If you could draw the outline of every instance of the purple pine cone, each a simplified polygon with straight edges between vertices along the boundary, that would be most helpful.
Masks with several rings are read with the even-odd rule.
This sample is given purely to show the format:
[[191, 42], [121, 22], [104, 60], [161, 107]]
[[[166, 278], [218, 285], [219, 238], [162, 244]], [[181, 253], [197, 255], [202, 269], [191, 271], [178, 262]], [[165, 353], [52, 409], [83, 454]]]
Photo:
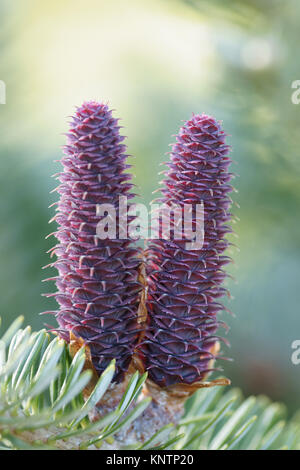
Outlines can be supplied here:
[[[229, 147], [225, 142], [225, 135], [217, 121], [211, 117], [204, 115], [194, 115], [182, 127], [172, 148], [162, 191], [163, 196], [157, 202], [179, 205], [183, 214], [183, 204], [192, 204], [194, 208], [203, 201], [204, 205], [204, 243], [201, 249], [187, 249], [186, 236], [181, 240], [173, 238], [167, 240], [162, 238], [163, 223], [160, 219], [160, 239], [152, 239], [148, 246], [147, 272], [148, 276], [148, 295], [147, 299], [148, 325], [143, 341], [139, 347], [142, 360], [151, 380], [161, 387], [182, 383], [189, 384], [203, 380], [212, 369], [219, 338], [215, 333], [222, 323], [217, 320], [217, 314], [225, 308], [218, 300], [227, 291], [221, 286], [226, 275], [222, 267], [231, 260], [223, 254], [229, 243], [224, 237], [232, 230], [227, 224], [231, 215], [229, 211], [231, 200], [228, 193], [233, 189], [229, 182], [233, 175], [227, 171], [231, 161], [228, 156]], [[194, 230], [197, 222], [194, 210], [192, 220]], [[174, 228], [174, 215], [170, 225]]]
[[137, 321], [138, 304], [140, 300], [141, 286], [138, 280], [138, 271], [140, 263], [139, 251], [134, 247], [129, 239], [99, 239], [96, 235], [96, 228], [100, 218], [96, 213], [97, 204], [111, 203], [115, 208], [118, 220], [119, 196], [125, 196], [129, 199], [133, 198], [131, 176], [124, 171], [130, 166], [126, 164], [126, 146], [122, 143], [124, 139], [119, 133], [118, 120], [112, 117], [112, 113], [106, 105], [88, 101], [78, 108], [71, 122], [63, 158], [61, 162], [65, 170], [58, 175], [61, 185], [56, 189], [60, 195], [55, 219], [59, 226], [56, 236], [58, 243], [52, 250], [58, 260], [52, 264], [58, 271], [58, 276], [54, 278], [58, 291], [54, 295], [60, 307], [55, 314], [58, 320], [60, 336], [69, 342], [70, 332], [83, 339], [90, 349], [94, 366], [99, 374], [106, 368], [112, 359], [117, 359], [115, 381], [121, 382], [128, 368], [139, 336]]

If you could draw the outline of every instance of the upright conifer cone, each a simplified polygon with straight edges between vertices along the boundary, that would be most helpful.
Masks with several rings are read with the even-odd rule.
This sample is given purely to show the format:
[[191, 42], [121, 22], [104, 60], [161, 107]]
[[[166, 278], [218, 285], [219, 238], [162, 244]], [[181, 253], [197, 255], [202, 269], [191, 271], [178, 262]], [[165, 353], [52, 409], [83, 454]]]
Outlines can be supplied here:
[[[181, 384], [192, 384], [203, 380], [211, 370], [219, 339], [216, 332], [221, 323], [216, 316], [224, 307], [219, 301], [226, 291], [221, 285], [226, 275], [223, 269], [230, 259], [223, 254], [228, 245], [225, 235], [232, 230], [227, 224], [231, 215], [229, 211], [231, 200], [228, 194], [233, 188], [229, 183], [232, 175], [227, 171], [230, 164], [229, 149], [225, 142], [225, 135], [219, 124], [214, 118], [204, 115], [194, 115], [181, 128], [171, 152], [168, 167], [163, 184], [161, 203], [174, 204], [183, 208], [184, 204], [192, 204], [194, 208], [203, 201], [204, 205], [204, 243], [201, 249], [191, 250], [186, 248], [187, 239], [177, 240], [155, 239], [150, 241], [148, 248], [147, 270], [148, 276], [148, 295], [147, 299], [148, 323], [146, 333], [140, 347], [141, 358], [151, 380], [161, 388]], [[193, 211], [193, 230], [196, 226], [196, 215]]]
[[112, 204], [115, 208], [118, 222], [119, 215], [118, 210], [119, 196], [133, 197], [131, 177], [125, 170], [130, 167], [126, 163], [126, 146], [122, 143], [125, 138], [120, 136], [117, 118], [112, 118], [112, 113], [106, 105], [88, 101], [78, 108], [71, 122], [63, 157], [61, 161], [64, 171], [58, 175], [61, 185], [56, 189], [60, 195], [55, 219], [59, 226], [55, 235], [59, 243], [52, 250], [58, 260], [51, 265], [58, 269], [58, 276], [54, 278], [58, 291], [54, 295], [60, 307], [55, 313], [59, 324], [59, 335], [68, 341], [71, 334], [83, 339], [90, 349], [94, 367], [99, 374], [105, 369], [112, 359], [116, 359], [116, 369], [115, 380], [121, 383], [130, 363], [138, 338], [137, 314], [141, 288], [138, 278], [139, 253], [128, 238], [100, 240], [96, 235], [96, 227], [100, 219], [97, 213], [97, 204]]

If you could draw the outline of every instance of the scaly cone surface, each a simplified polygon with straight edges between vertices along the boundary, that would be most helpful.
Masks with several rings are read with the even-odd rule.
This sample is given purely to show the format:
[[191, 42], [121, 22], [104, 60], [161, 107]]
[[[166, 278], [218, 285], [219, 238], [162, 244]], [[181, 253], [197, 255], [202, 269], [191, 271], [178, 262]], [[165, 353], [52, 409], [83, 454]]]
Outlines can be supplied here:
[[90, 349], [94, 366], [99, 375], [106, 368], [112, 359], [116, 358], [116, 367], [115, 382], [121, 382], [130, 364], [133, 352], [138, 340], [139, 330], [137, 323], [137, 314], [141, 290], [141, 286], [138, 280], [139, 252], [128, 238], [100, 239], [96, 236], [96, 228], [100, 218], [97, 214], [97, 204], [112, 204], [116, 211], [117, 223], [119, 219], [119, 196], [125, 196], [129, 199], [133, 198], [131, 177], [125, 170], [130, 167], [126, 163], [126, 146], [122, 143], [124, 139], [119, 132], [118, 120], [112, 117], [112, 113], [106, 105], [95, 102], [87, 102], [78, 108], [71, 122], [63, 157], [61, 161], [64, 171], [57, 176], [61, 183], [57, 190], [60, 195], [55, 219], [59, 226], [55, 233], [58, 243], [51, 251], [57, 256], [57, 261], [52, 264], [58, 271], [58, 276], [54, 278], [58, 290], [54, 295], [60, 308], [54, 312], [59, 324], [59, 333], [66, 341], [70, 341], [70, 334], [83, 339]]
[[[223, 268], [230, 260], [224, 253], [228, 245], [225, 235], [232, 230], [227, 224], [231, 215], [229, 211], [231, 200], [228, 194], [233, 188], [229, 183], [232, 175], [228, 170], [231, 161], [228, 155], [229, 147], [225, 142], [225, 134], [215, 119], [205, 115], [194, 115], [181, 128], [170, 154], [169, 168], [165, 175], [160, 203], [180, 206], [182, 213], [184, 204], [192, 204], [193, 208], [203, 200], [204, 208], [204, 243], [201, 249], [187, 249], [185, 235], [182, 240], [174, 239], [163, 239], [164, 222], [160, 218], [160, 239], [154, 239], [149, 242], [147, 263], [148, 283], [147, 309], [148, 313], [148, 323], [145, 335], [139, 349], [141, 359], [149, 373], [149, 378], [160, 387], [166, 387], [178, 384], [191, 384], [203, 380], [212, 369], [212, 365], [215, 358], [219, 339], [216, 332], [222, 322], [218, 321], [217, 314], [225, 307], [218, 301], [227, 291], [221, 286], [226, 276]], [[194, 231], [197, 221], [194, 209], [192, 217]], [[175, 226], [173, 217], [171, 227]]]

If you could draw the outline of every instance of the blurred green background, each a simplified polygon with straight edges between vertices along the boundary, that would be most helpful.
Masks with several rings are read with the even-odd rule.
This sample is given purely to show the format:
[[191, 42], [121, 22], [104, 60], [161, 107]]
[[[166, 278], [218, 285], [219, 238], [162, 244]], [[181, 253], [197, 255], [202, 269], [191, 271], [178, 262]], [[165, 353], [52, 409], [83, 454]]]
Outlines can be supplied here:
[[195, 112], [210, 113], [223, 122], [233, 148], [234, 170], [241, 176], [234, 181], [238, 192], [234, 197], [242, 208], [233, 210], [240, 220], [235, 226], [239, 250], [231, 252], [235, 262], [230, 271], [237, 281], [229, 281], [233, 298], [228, 305], [237, 317], [226, 316], [232, 348], [227, 352], [235, 361], [224, 365], [226, 375], [246, 393], [266, 393], [274, 399], [284, 400], [291, 411], [299, 406], [300, 367], [291, 363], [291, 341], [300, 338], [300, 246], [299, 225], [300, 175], [300, 105], [291, 104], [292, 82], [300, 78], [298, 45], [300, 16], [299, 0], [127, 0], [63, 0], [14, 0], [0, 0], [0, 77], [7, 85], [7, 105], [0, 105], [1, 207], [1, 239], [0, 296], [1, 314], [6, 325], [17, 315], [24, 314], [28, 323], [39, 329], [46, 319], [38, 314], [55, 306], [55, 302], [40, 296], [50, 288], [40, 281], [52, 274], [40, 268], [49, 262], [47, 251], [55, 241], [44, 237], [55, 228], [47, 224], [54, 211], [47, 207], [58, 198], [49, 193], [57, 184], [49, 177], [61, 167], [54, 160], [60, 159], [68, 117], [84, 99], [107, 100], [122, 119], [128, 139], [129, 152], [136, 157], [132, 162], [141, 198], [149, 203], [160, 179], [161, 163], [182, 121]]

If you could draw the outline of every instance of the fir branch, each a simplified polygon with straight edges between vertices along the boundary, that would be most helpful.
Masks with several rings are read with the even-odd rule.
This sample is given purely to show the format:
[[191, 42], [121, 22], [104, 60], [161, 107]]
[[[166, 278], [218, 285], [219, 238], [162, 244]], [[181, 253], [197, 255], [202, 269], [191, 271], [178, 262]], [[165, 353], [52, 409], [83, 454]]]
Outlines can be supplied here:
[[44, 329], [39, 332], [31, 332], [30, 328], [21, 329], [22, 318], [18, 318], [0, 338], [0, 448], [8, 450], [29, 449], [37, 450], [56, 449], [120, 449], [143, 450], [147, 449], [200, 450], [262, 450], [277, 449], [300, 450], [300, 415], [296, 415], [290, 422], [286, 422], [285, 407], [271, 402], [267, 397], [251, 397], [244, 400], [239, 390], [229, 389], [226, 393], [220, 388], [198, 390], [186, 403], [185, 415], [177, 425], [171, 424], [163, 427], [145, 442], [138, 441], [134, 432], [135, 425], [139, 420], [143, 420], [143, 413], [150, 402], [149, 398], [144, 399], [142, 391], [146, 378], [136, 372], [132, 376], [120, 401], [114, 410], [105, 414], [96, 422], [89, 421], [89, 414], [113, 385], [115, 366], [114, 360], [102, 374], [91, 391], [88, 399], [83, 399], [83, 392], [91, 379], [92, 371], [84, 370], [85, 358], [85, 350], [80, 348], [72, 359], [65, 342], [48, 334]]

